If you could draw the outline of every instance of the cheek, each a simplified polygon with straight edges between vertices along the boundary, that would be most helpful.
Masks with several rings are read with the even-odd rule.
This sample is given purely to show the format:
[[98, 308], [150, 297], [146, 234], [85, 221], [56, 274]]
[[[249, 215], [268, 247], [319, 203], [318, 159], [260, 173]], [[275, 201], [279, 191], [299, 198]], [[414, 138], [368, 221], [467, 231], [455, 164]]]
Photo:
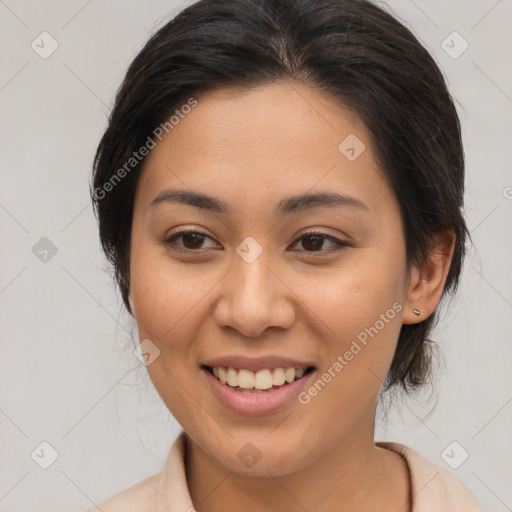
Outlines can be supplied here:
[[[335, 415], [337, 410], [344, 410], [342, 422], [346, 420], [348, 425], [372, 403], [391, 365], [402, 323], [401, 318], [403, 306], [403, 285], [405, 273], [405, 255], [399, 251], [368, 250], [360, 252], [351, 264], [337, 272], [336, 279], [325, 279], [311, 289], [317, 290], [304, 299], [309, 300], [322, 323], [328, 327], [323, 343], [326, 353], [317, 379], [303, 397], [302, 403], [311, 402], [320, 410], [329, 410]], [[386, 259], [382, 254], [389, 254]]]
[[325, 352], [322, 357], [322, 366], [318, 369], [317, 374], [298, 398], [301, 405], [295, 419], [300, 424], [307, 425], [314, 431], [323, 432], [322, 443], [334, 442], [358, 425], [369, 425], [376, 406], [378, 392], [385, 379], [392, 361], [401, 326], [400, 313], [402, 307], [400, 303], [391, 301], [391, 295], [380, 293], [370, 301], [361, 299], [355, 294], [348, 299], [338, 300], [336, 308], [332, 308], [329, 317], [325, 319], [330, 323], [330, 335], [323, 340]]
[[311, 292], [303, 300], [310, 303], [317, 314], [329, 328], [330, 334], [346, 342], [350, 338], [355, 337], [378, 322], [378, 327], [381, 327], [380, 316], [385, 315], [384, 321], [392, 320], [399, 315], [398, 306], [392, 307], [396, 303], [400, 305], [404, 299], [403, 291], [404, 289], [405, 261], [399, 253], [395, 257], [383, 258], [384, 251], [373, 249], [356, 252], [350, 262], [324, 278], [316, 280], [315, 285], [308, 288]]
[[[180, 339], [179, 346], [186, 342], [180, 335], [191, 331], [190, 324], [194, 316], [192, 313], [196, 307], [200, 307], [201, 300], [207, 291], [213, 287], [215, 283], [214, 276], [207, 272], [199, 273], [195, 265], [179, 265], [166, 256], [161, 249], [141, 245], [131, 251], [131, 293], [135, 303], [137, 313], [136, 317], [140, 336], [144, 336], [173, 348], [174, 340]], [[179, 332], [180, 336], [175, 335]]]
[[196, 412], [194, 406], [200, 398], [194, 394], [195, 385], [197, 357], [194, 341], [199, 328], [194, 321], [209, 283], [206, 275], [198, 276], [197, 271], [190, 270], [183, 266], [178, 269], [160, 249], [142, 243], [132, 248], [131, 257], [130, 291], [136, 308], [136, 321], [140, 340], [149, 339], [157, 346], [160, 352], [153, 362], [146, 368], [153, 385], [167, 407], [178, 421], [190, 425]]

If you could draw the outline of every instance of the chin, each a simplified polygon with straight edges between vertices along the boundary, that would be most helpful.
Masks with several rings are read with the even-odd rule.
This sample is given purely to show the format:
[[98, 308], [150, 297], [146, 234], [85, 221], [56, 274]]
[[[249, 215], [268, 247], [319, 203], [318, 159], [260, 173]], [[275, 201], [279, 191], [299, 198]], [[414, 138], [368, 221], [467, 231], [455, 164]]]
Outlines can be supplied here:
[[[228, 471], [241, 476], [260, 477], [281, 477], [295, 472], [305, 467], [312, 462], [309, 451], [312, 447], [310, 438], [307, 445], [308, 451], [304, 450], [304, 439], [298, 439], [293, 441], [291, 435], [287, 435], [283, 430], [282, 439], [265, 439], [265, 434], [257, 440], [253, 435], [242, 435], [230, 438], [224, 446], [219, 443], [210, 443], [207, 449], [210, 457], [214, 459]], [[218, 449], [222, 447], [222, 452]]]

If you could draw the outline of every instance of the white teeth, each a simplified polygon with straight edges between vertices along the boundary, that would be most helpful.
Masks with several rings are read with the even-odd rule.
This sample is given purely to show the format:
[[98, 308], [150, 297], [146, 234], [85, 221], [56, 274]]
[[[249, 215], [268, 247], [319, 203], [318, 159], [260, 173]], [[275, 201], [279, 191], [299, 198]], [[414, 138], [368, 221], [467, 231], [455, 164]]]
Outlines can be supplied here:
[[254, 382], [254, 387], [257, 389], [268, 389], [273, 386], [273, 382], [272, 375], [269, 369], [261, 370], [256, 372]]
[[238, 374], [238, 386], [244, 389], [251, 389], [255, 387], [255, 376], [253, 372], [248, 370], [242, 369], [241, 369]]
[[227, 384], [232, 387], [237, 387], [238, 385], [238, 373], [235, 369], [230, 367], [227, 372]]
[[276, 368], [273, 373], [273, 381], [272, 379], [273, 385], [279, 386], [284, 384], [286, 380], [285, 377], [285, 370], [282, 368]]
[[285, 371], [285, 376], [286, 382], [290, 383], [294, 381], [295, 377], [295, 368], [287, 368]]
[[305, 370], [304, 368], [296, 368], [295, 370], [295, 374], [296, 378], [300, 378], [303, 377]]
[[212, 368], [214, 376], [223, 383], [235, 388], [239, 388], [245, 390], [266, 390], [270, 389], [274, 386], [281, 386], [287, 383], [291, 383], [305, 375], [306, 368], [285, 368], [265, 369], [255, 372], [245, 369], [238, 370], [231, 367], [227, 368], [221, 366], [217, 366]]
[[225, 384], [227, 383], [227, 372], [226, 368], [222, 367], [218, 367], [219, 377], [218, 377], [221, 382]]

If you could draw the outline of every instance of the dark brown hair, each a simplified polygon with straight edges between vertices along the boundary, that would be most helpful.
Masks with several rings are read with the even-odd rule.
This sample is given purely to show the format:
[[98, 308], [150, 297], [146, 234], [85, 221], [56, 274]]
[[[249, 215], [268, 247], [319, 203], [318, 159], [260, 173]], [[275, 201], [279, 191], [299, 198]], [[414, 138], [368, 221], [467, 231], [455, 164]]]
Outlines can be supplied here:
[[[454, 292], [458, 285], [468, 232], [462, 213], [464, 185], [464, 157], [458, 116], [441, 71], [428, 52], [405, 26], [381, 8], [366, 0], [201, 0], [186, 8], [153, 35], [131, 64], [116, 97], [107, 128], [99, 144], [95, 158], [91, 194], [98, 220], [101, 244], [113, 268], [123, 301], [128, 310], [130, 237], [134, 197], [143, 158], [127, 169], [126, 164], [161, 124], [192, 96], [211, 89], [226, 86], [246, 88], [282, 80], [298, 80], [323, 92], [356, 112], [368, 129], [383, 173], [391, 184], [401, 208], [409, 264], [426, 261], [434, 234], [452, 228], [456, 236], [455, 249], [444, 291]], [[431, 376], [431, 343], [427, 337], [436, 319], [437, 312], [417, 324], [402, 326], [395, 356], [386, 381], [386, 390], [399, 383], [407, 391], [419, 387]]]

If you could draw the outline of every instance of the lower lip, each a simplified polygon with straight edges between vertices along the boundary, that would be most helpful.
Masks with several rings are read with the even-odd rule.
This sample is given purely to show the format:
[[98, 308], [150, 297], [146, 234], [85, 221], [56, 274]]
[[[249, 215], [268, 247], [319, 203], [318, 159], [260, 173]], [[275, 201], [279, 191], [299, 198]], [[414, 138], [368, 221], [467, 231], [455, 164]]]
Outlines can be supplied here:
[[248, 393], [240, 392], [216, 379], [208, 370], [201, 368], [202, 371], [205, 376], [210, 387], [217, 398], [229, 409], [237, 413], [245, 415], [258, 415], [270, 413], [283, 408], [287, 406], [294, 401], [299, 394], [305, 387], [310, 378], [316, 371], [312, 371], [301, 378], [275, 389], [259, 393]]

